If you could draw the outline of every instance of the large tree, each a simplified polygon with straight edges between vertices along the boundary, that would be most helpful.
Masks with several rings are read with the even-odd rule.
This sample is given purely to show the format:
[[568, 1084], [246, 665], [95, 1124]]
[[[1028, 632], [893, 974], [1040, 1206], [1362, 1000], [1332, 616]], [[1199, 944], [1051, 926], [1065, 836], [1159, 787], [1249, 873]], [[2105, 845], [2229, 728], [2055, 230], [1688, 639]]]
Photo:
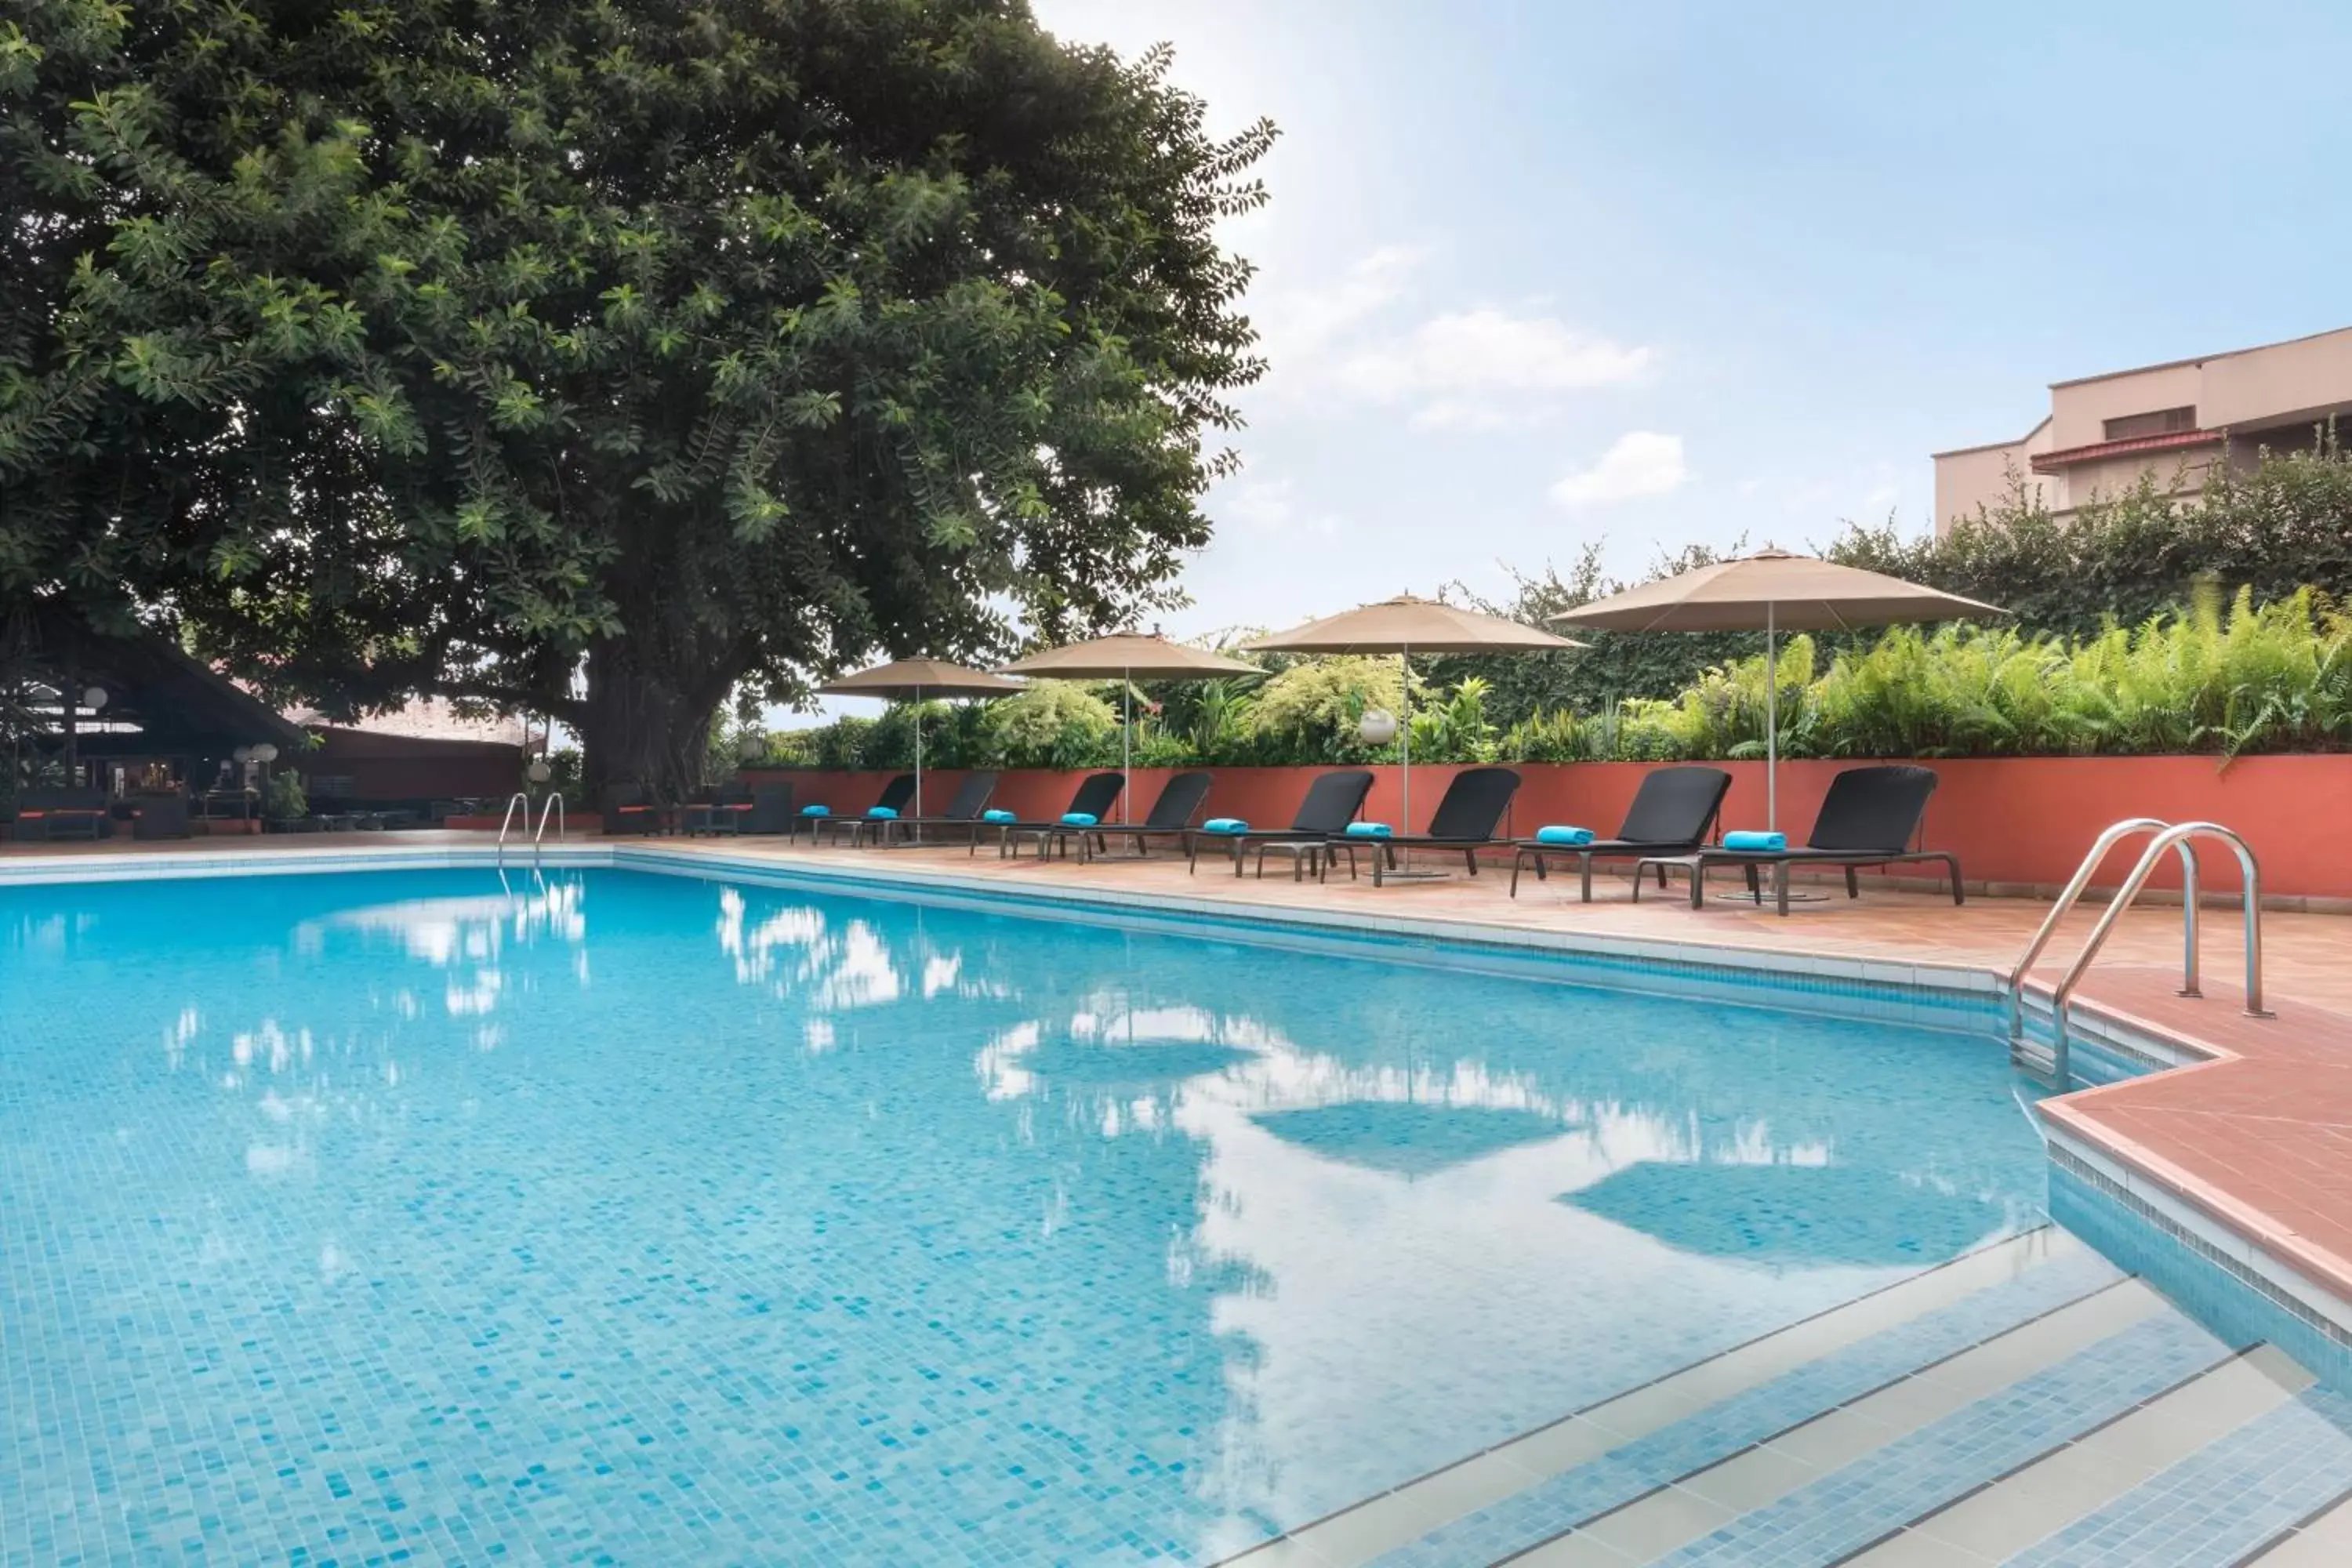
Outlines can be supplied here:
[[1238, 301], [1250, 268], [1217, 245], [1216, 221], [1264, 200], [1249, 170], [1274, 135], [1266, 123], [1217, 142], [1156, 54], [1135, 62], [1057, 42], [1018, 0], [16, 0], [0, 37], [0, 592], [184, 619], [208, 648], [274, 690], [360, 710], [426, 691], [555, 714], [584, 736], [593, 778], [680, 788], [698, 767], [714, 712], [732, 691], [778, 695], [873, 651], [977, 654], [1003, 646], [1016, 614], [1050, 632], [1108, 626], [1169, 596], [1183, 553], [1206, 539], [1198, 496], [1230, 457], [1203, 444], [1236, 421], [1223, 397], [1260, 370]]

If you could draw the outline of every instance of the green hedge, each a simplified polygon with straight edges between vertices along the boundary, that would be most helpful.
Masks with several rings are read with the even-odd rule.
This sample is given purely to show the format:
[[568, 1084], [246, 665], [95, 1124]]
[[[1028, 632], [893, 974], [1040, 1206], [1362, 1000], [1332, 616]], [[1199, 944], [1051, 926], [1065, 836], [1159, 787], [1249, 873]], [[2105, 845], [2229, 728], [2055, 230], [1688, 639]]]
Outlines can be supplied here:
[[[1830, 558], [2001, 605], [2022, 635], [2093, 638], [2107, 625], [2143, 626], [2150, 617], [2184, 612], [2201, 588], [2230, 595], [2250, 588], [2258, 603], [2278, 602], [2306, 585], [2338, 602], [2352, 602], [2352, 468], [2330, 429], [2320, 431], [2313, 451], [2266, 455], [2248, 473], [2222, 475], [2186, 503], [2168, 499], [2151, 477], [2131, 491], [2090, 504], [2062, 522], [2018, 490], [1939, 538], [1904, 539], [1891, 527], [1849, 526], [1818, 551]], [[1537, 658], [1459, 658], [1433, 662], [1429, 672], [1443, 685], [1474, 674], [1489, 681], [1489, 710], [1507, 727], [1542, 711], [1594, 712], [1631, 698], [1671, 698], [1698, 679], [1703, 670], [1761, 652], [1761, 634], [1578, 633], [1588, 651]], [[1522, 577], [1510, 599], [1479, 606], [1533, 625], [1625, 585], [1605, 577], [1594, 545], [1568, 572]], [[1715, 556], [1696, 547], [1654, 563], [1653, 579], [1707, 563]], [[1824, 640], [1827, 653], [1865, 648], [1874, 634]]]
[[[2209, 589], [2186, 610], [2080, 637], [2031, 633], [2006, 625], [1895, 629], [1834, 652], [1808, 636], [1789, 638], [1779, 659], [1780, 752], [1790, 758], [2211, 753], [2225, 760], [2251, 752], [2326, 751], [2352, 746], [2352, 619], [2308, 587], [2262, 606], [2247, 588], [2226, 608]], [[1709, 666], [1673, 696], [1604, 701], [1588, 710], [1544, 709], [1506, 727], [1494, 722], [1489, 684], [1475, 675], [1444, 688], [1416, 682], [1412, 741], [1416, 760], [1450, 763], [1710, 760], [1763, 755], [1766, 675], [1760, 654]], [[1396, 747], [1366, 748], [1356, 732], [1365, 709], [1398, 707], [1397, 666], [1391, 659], [1303, 659], [1262, 679], [1139, 689], [1139, 765], [1315, 765], [1396, 760]], [[1115, 766], [1120, 754], [1115, 708], [1102, 694], [1066, 683], [1042, 683], [1016, 699], [957, 708], [928, 702], [920, 711], [927, 763], [941, 768]], [[912, 764], [916, 709], [900, 705], [877, 721], [856, 719], [768, 739], [761, 765], [898, 770]]]

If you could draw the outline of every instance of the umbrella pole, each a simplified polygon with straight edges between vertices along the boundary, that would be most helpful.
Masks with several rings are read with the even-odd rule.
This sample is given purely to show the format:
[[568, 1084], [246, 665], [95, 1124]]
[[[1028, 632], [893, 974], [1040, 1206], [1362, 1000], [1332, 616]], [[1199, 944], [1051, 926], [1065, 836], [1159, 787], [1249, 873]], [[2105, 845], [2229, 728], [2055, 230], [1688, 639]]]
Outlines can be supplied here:
[[920, 712], [923, 689], [919, 685], [915, 689], [915, 701], [913, 716], [914, 732], [915, 783], [914, 802], [915, 809], [914, 843], [919, 846], [923, 810], [922, 802], [922, 738], [920, 729]]
[[1767, 601], [1767, 663], [1768, 831], [1777, 831], [1777, 659], [1775, 641], [1775, 604]]
[[1122, 694], [1123, 714], [1122, 735], [1122, 784], [1120, 795], [1120, 820], [1123, 825], [1129, 822], [1129, 802], [1133, 794], [1131, 774], [1132, 696], [1131, 668], [1122, 667]]
[[[1411, 764], [1410, 736], [1412, 711], [1410, 650], [1409, 646], [1401, 647], [1401, 708], [1403, 715], [1401, 726], [1402, 757], [1402, 821], [1399, 831], [1401, 837], [1410, 837], [1412, 833], [1411, 819], [1410, 774]], [[1381, 852], [1376, 845], [1373, 851], [1377, 855]], [[1409, 848], [1404, 853], [1409, 866]]]

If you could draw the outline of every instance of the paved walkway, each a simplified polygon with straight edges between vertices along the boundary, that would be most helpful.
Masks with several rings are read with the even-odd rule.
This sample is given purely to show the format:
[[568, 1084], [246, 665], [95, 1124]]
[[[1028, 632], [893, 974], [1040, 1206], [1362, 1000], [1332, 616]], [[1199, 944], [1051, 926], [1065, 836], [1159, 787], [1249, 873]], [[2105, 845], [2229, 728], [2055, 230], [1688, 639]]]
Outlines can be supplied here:
[[[2352, 916], [2273, 911], [2264, 919], [2266, 982], [2275, 1019], [2248, 1020], [2239, 1010], [2239, 930], [2234, 910], [2205, 910], [2205, 999], [2178, 998], [2181, 919], [2178, 908], [2149, 907], [2128, 914], [2080, 992], [2083, 1001], [2175, 1037], [2210, 1061], [2045, 1103], [2050, 1118], [2291, 1260], [2345, 1300], [2352, 1300]], [[1498, 872], [1420, 883], [1297, 882], [1271, 862], [1263, 880], [1204, 864], [1189, 876], [1181, 860], [1001, 861], [992, 849], [818, 850], [766, 840], [658, 839], [650, 842], [682, 854], [772, 858], [783, 864], [979, 879], [989, 883], [1223, 900], [1245, 907], [1307, 908], [1377, 920], [1425, 920], [1914, 965], [1933, 963], [2005, 973], [2049, 906], [2018, 899], [1979, 899], [1956, 909], [1943, 894], [1897, 889], [1868, 878], [1857, 901], [1831, 883], [1826, 900], [1797, 905], [1786, 919], [1730, 898], [1696, 911], [1676, 893], [1633, 902], [1624, 878], [1597, 876], [1593, 903], [1578, 902], [1573, 878], [1524, 882], [1515, 900]], [[412, 850], [487, 843], [483, 833], [400, 832], [93, 845], [0, 846], [0, 871], [28, 859], [154, 852], [189, 856]], [[2039, 976], [2047, 983], [2086, 935], [2096, 904], [2089, 900], [2061, 931]]]

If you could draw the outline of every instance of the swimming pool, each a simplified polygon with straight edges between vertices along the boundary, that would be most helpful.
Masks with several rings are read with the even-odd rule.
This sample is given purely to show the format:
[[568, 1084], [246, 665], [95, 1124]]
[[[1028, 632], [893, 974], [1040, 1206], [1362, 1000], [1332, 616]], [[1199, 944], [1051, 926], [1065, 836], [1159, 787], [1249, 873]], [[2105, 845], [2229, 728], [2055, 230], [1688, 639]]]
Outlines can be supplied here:
[[1935, 1028], [1567, 984], [1597, 972], [1559, 960], [1507, 974], [1436, 944], [1247, 942], [1239, 924], [1187, 931], [705, 877], [599, 869], [535, 876], [459, 870], [0, 888], [0, 1373], [8, 1450], [0, 1470], [0, 1557], [95, 1561], [200, 1544], [221, 1560], [524, 1559], [1003, 1563], [1209, 1560], [2040, 1219], [2046, 1168], [1989, 1007]]

